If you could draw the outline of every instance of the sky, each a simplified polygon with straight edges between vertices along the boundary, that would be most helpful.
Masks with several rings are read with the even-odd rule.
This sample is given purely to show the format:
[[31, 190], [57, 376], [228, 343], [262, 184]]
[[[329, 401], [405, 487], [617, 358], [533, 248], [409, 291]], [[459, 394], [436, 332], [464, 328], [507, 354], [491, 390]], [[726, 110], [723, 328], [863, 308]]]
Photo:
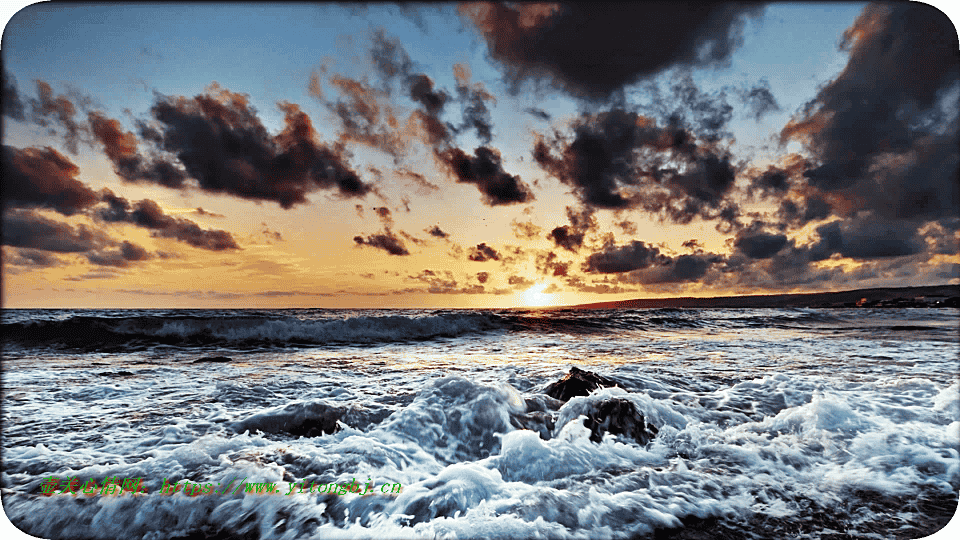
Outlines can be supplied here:
[[576, 304], [637, 298], [787, 293], [960, 283], [960, 189], [957, 182], [960, 69], [956, 27], [947, 15], [924, 3], [631, 3], [300, 4], [33, 4], [12, 15], [3, 32], [3, 162], [2, 301], [5, 307], [372, 307], [486, 308]]

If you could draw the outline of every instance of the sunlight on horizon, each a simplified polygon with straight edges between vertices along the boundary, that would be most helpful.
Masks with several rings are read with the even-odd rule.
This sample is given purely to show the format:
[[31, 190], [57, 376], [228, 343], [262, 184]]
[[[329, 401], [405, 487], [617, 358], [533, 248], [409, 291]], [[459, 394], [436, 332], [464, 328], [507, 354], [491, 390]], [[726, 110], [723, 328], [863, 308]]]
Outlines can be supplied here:
[[548, 283], [538, 283], [523, 292], [521, 296], [524, 305], [528, 307], [540, 307], [550, 305], [552, 305], [555, 296], [551, 294], [545, 294], [543, 291], [548, 287]]

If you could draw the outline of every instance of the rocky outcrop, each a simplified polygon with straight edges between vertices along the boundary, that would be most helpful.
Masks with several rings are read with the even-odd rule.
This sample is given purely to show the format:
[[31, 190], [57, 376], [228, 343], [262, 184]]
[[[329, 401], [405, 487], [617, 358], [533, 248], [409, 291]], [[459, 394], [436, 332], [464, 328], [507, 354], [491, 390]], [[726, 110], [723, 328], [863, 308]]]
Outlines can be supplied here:
[[645, 445], [657, 435], [658, 428], [648, 422], [632, 401], [622, 398], [612, 398], [596, 403], [594, 410], [588, 415], [585, 425], [591, 432], [590, 440], [600, 444], [605, 433], [624, 436], [634, 440], [641, 445]]
[[601, 387], [610, 387], [619, 386], [616, 381], [589, 371], [582, 370], [576, 367], [571, 367], [570, 372], [560, 380], [551, 384], [545, 389], [545, 393], [550, 396], [561, 401], [565, 402], [574, 397], [579, 396], [587, 396], [593, 391]]
[[264, 433], [279, 434], [287, 434], [295, 436], [314, 437], [337, 432], [340, 428], [339, 421], [346, 413], [345, 409], [320, 402], [311, 402], [307, 403], [294, 403], [282, 408], [264, 411], [253, 415], [233, 425], [233, 429], [238, 433], [260, 431]]

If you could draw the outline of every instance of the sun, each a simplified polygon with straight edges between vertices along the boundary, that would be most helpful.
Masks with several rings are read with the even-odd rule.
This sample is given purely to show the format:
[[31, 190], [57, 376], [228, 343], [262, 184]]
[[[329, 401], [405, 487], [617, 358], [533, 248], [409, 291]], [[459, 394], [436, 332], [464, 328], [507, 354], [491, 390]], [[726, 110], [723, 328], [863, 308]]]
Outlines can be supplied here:
[[521, 296], [524, 305], [530, 307], [537, 307], [549, 305], [553, 302], [553, 295], [542, 292], [549, 286], [545, 283], [538, 283], [523, 292]]

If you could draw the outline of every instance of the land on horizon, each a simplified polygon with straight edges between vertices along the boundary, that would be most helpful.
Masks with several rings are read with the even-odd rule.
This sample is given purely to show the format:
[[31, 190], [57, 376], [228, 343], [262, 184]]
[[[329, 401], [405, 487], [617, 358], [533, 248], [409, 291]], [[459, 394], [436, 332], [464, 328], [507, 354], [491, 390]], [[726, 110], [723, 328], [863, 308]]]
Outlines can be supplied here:
[[785, 308], [796, 307], [819, 308], [868, 307], [960, 307], [960, 285], [938, 285], [931, 286], [859, 289], [833, 292], [705, 297], [687, 297], [640, 299], [583, 304], [567, 307], [577, 309], [648, 308]]

